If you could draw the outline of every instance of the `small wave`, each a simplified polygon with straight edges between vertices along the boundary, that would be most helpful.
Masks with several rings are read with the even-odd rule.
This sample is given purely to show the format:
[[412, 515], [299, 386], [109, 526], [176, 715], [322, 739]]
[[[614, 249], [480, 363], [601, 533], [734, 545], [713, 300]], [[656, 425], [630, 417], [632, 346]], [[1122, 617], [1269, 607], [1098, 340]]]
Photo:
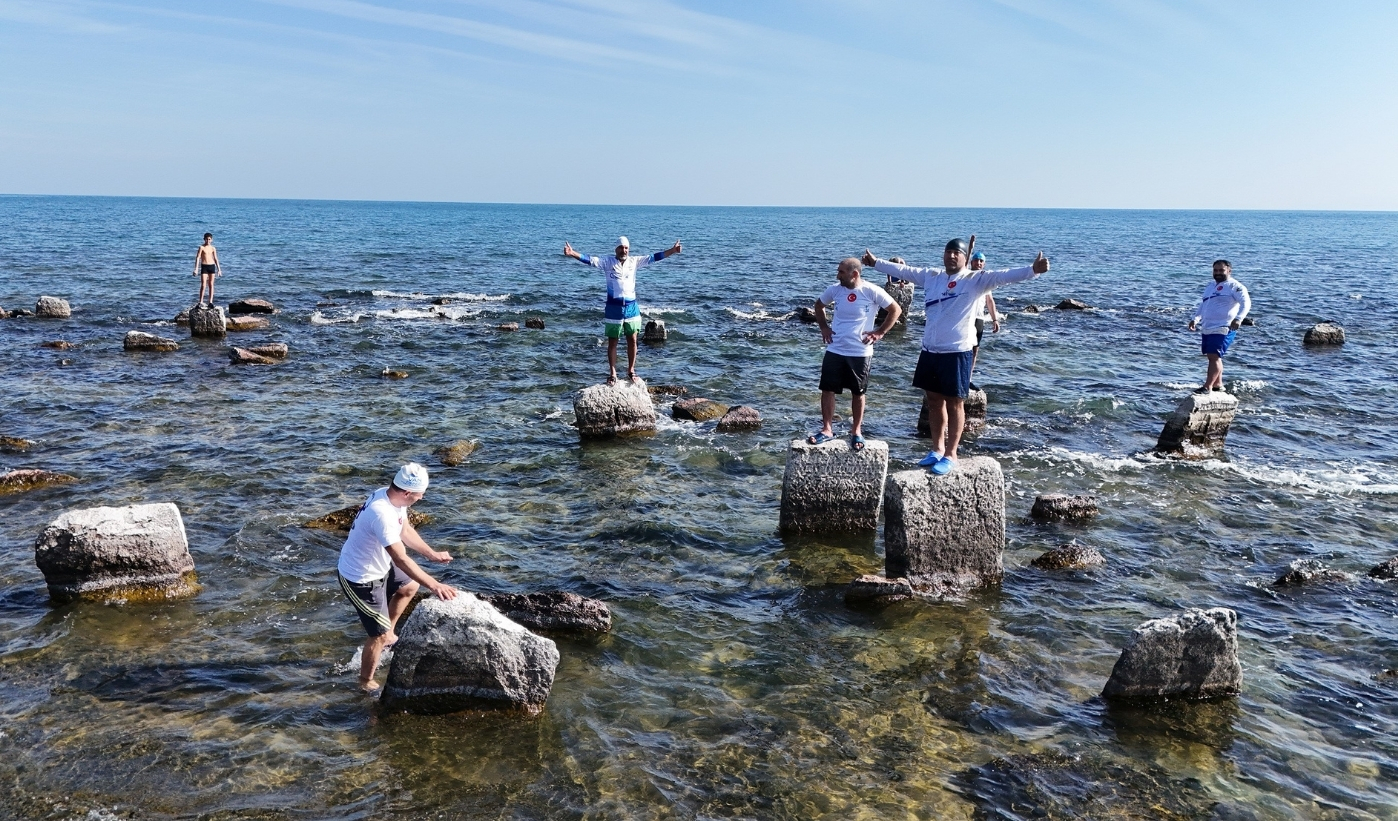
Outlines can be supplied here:
[[316, 310], [311, 315], [309, 320], [312, 325], [326, 325], [353, 324], [369, 314], [361, 312], [349, 315], [332, 318], [326, 316], [320, 310]]
[[449, 299], [465, 301], [488, 302], [502, 302], [508, 300], [511, 295], [492, 295], [481, 293], [458, 292], [442, 294], [426, 294], [418, 292], [407, 293], [376, 289], [369, 292], [375, 297], [405, 299], [421, 301], [437, 299]]
[[1161, 383], [1163, 386], [1172, 390], [1192, 390], [1198, 386], [1198, 383], [1190, 383], [1166, 382], [1165, 383]]
[[1313, 469], [1301, 468], [1281, 468], [1267, 465], [1232, 462], [1206, 461], [1199, 463], [1204, 469], [1219, 471], [1231, 471], [1247, 479], [1264, 484], [1298, 488], [1315, 492], [1345, 495], [1356, 493], [1371, 495], [1398, 495], [1398, 476], [1386, 475], [1372, 468], [1331, 466]]
[[682, 314], [689, 313], [687, 309], [668, 307], [657, 307], [641, 306], [641, 314], [657, 315], [676, 314]]
[[1245, 392], [1253, 392], [1262, 390], [1271, 384], [1265, 380], [1256, 379], [1252, 380], [1236, 380], [1231, 383], [1230, 388], [1232, 393]]
[[1353, 293], [1348, 296], [1354, 300], [1360, 300], [1363, 298], [1363, 294], [1359, 293]]
[[451, 318], [445, 313], [434, 309], [402, 308], [376, 310], [371, 313], [376, 317], [386, 319], [398, 319], [402, 320]]
[[769, 313], [766, 309], [760, 308], [752, 312], [745, 312], [730, 307], [725, 309], [729, 314], [739, 319], [754, 321], [784, 321], [793, 317], [797, 314], [793, 311], [780, 314]]

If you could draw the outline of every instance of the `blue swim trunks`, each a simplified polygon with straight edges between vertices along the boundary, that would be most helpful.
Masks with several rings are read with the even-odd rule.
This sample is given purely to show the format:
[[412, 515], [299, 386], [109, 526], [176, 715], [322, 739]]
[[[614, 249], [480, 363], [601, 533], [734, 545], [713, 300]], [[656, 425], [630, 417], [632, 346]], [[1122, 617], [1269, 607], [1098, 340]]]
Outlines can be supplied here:
[[639, 306], [635, 300], [608, 297], [604, 310], [604, 328], [606, 337], [610, 339], [616, 339], [637, 334], [641, 328], [641, 322]]
[[1206, 334], [1202, 336], [1202, 353], [1206, 355], [1211, 354], [1216, 354], [1221, 357], [1225, 356], [1235, 340], [1237, 331], [1233, 330], [1225, 334]]

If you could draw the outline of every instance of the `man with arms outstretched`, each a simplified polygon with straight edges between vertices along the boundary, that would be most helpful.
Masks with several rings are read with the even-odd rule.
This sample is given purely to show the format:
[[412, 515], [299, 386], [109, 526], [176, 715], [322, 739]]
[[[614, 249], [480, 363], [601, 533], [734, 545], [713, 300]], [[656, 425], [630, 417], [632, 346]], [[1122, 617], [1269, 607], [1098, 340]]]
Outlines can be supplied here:
[[614, 383], [617, 377], [616, 366], [618, 340], [623, 336], [627, 338], [628, 378], [634, 381], [636, 377], [637, 337], [641, 327], [640, 313], [635, 294], [635, 276], [638, 269], [681, 252], [683, 246], [677, 241], [670, 249], [639, 257], [630, 255], [628, 238], [621, 235], [613, 255], [598, 257], [579, 254], [565, 241], [564, 255], [602, 270], [607, 278], [607, 298], [604, 312], [605, 332], [608, 342], [608, 358], [610, 370], [608, 384]]
[[950, 473], [958, 457], [958, 447], [964, 427], [964, 401], [969, 392], [971, 367], [976, 339], [974, 323], [986, 294], [996, 287], [1033, 278], [1049, 270], [1049, 261], [1041, 252], [1031, 266], [999, 271], [971, 271], [966, 269], [968, 244], [959, 238], [947, 242], [944, 251], [944, 270], [903, 265], [879, 259], [866, 250], [862, 263], [883, 273], [913, 282], [925, 289], [926, 327], [913, 384], [926, 393], [933, 448], [918, 464], [938, 475]]
[[435, 562], [447, 563], [453, 558], [448, 553], [434, 550], [421, 538], [408, 520], [408, 508], [423, 498], [428, 485], [428, 473], [421, 464], [410, 463], [401, 467], [388, 487], [379, 489], [371, 494], [358, 513], [340, 555], [337, 574], [341, 589], [353, 605], [369, 638], [363, 646], [359, 679], [360, 688], [372, 695], [380, 690], [373, 677], [383, 651], [397, 641], [396, 623], [422, 584], [441, 600], [455, 599], [458, 590], [437, 581], [422, 569], [406, 552], [406, 547]]

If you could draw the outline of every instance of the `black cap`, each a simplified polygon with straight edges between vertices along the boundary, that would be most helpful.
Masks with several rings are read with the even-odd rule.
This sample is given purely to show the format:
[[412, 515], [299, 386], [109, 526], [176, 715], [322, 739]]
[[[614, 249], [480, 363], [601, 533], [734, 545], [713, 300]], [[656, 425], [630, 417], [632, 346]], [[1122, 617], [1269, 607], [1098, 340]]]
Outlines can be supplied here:
[[959, 238], [951, 239], [946, 245], [944, 250], [949, 251], [958, 251], [964, 254], [968, 253], [969, 249], [967, 242]]

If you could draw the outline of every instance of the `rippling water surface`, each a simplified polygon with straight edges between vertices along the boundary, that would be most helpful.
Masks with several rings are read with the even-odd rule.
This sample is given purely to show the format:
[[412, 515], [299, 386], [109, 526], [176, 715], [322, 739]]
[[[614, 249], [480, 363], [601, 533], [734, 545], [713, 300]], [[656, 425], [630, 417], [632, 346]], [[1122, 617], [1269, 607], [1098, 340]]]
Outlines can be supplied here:
[[[1040, 788], [1119, 795], [1106, 817], [1398, 818], [1398, 694], [1395, 586], [1364, 575], [1398, 551], [1398, 424], [1394, 419], [1398, 215], [1319, 213], [635, 208], [0, 197], [0, 305], [13, 310], [49, 293], [73, 302], [73, 319], [0, 321], [0, 434], [34, 440], [28, 452], [0, 452], [0, 469], [45, 468], [76, 474], [80, 483], [0, 498], [0, 816], [43, 818], [923, 818], [1030, 817], [1034, 798], [988, 763], [1036, 755]], [[976, 379], [990, 393], [990, 426], [967, 449], [1000, 459], [1009, 485], [1005, 583], [965, 603], [848, 610], [841, 585], [882, 567], [882, 537], [782, 539], [775, 531], [787, 442], [818, 425], [819, 332], [791, 315], [834, 279], [836, 261], [865, 249], [935, 265], [947, 237], [974, 232], [994, 267], [1026, 264], [1042, 248], [1054, 266], [1041, 280], [999, 291], [1004, 331], [987, 339]], [[299, 523], [362, 498], [409, 458], [433, 469], [424, 536], [458, 558], [439, 574], [465, 590], [570, 590], [611, 604], [615, 632], [597, 641], [565, 641], [553, 694], [542, 717], [377, 715], [345, 667], [363, 634], [332, 579], [340, 538]], [[668, 322], [670, 341], [641, 351], [641, 375], [764, 414], [761, 432], [727, 435], [664, 415], [654, 437], [581, 445], [571, 425], [571, 393], [606, 376], [599, 274], [559, 255], [564, 240], [601, 254], [624, 232], [641, 253], [684, 240], [685, 253], [641, 272], [642, 310]], [[180, 505], [204, 589], [196, 599], [173, 605], [51, 605], [32, 554], [42, 526], [68, 508], [153, 501]], [[1220, 604], [1238, 610], [1245, 690], [1236, 701], [1135, 710], [1110, 709], [1096, 698], [1131, 630], [1146, 619]], [[1221, 255], [1253, 293], [1255, 318], [1227, 362], [1226, 382], [1242, 403], [1224, 461], [1180, 465], [1142, 457], [1169, 411], [1204, 375], [1187, 314]], [[225, 270], [219, 299], [264, 296], [281, 307], [270, 328], [232, 341], [286, 341], [293, 354], [277, 367], [231, 367], [223, 343], [194, 340], [168, 321], [196, 294], [192, 257], [203, 230], [214, 231]], [[889, 440], [895, 470], [922, 456], [911, 377], [922, 320], [915, 310], [911, 329], [878, 347], [865, 434]], [[1035, 493], [1096, 493], [1103, 515], [1083, 526], [1033, 524], [1026, 516]], [[1108, 564], [1096, 572], [1043, 573], [1028, 561], [1072, 537], [1100, 549]], [[1353, 580], [1279, 590], [1271, 582], [1296, 558], [1318, 558]], [[176, 354], [125, 354], [120, 340], [132, 328], [180, 337]], [[1340, 349], [1304, 350], [1303, 328], [1328, 318], [1345, 324], [1350, 340]], [[462, 467], [442, 467], [431, 451], [460, 438], [483, 445]], [[1022, 312], [1068, 296], [1097, 306], [1090, 312]], [[548, 328], [504, 334], [496, 325], [538, 316]], [[54, 338], [79, 344], [72, 352], [40, 347]], [[385, 367], [409, 372], [401, 382], [378, 378]]]

